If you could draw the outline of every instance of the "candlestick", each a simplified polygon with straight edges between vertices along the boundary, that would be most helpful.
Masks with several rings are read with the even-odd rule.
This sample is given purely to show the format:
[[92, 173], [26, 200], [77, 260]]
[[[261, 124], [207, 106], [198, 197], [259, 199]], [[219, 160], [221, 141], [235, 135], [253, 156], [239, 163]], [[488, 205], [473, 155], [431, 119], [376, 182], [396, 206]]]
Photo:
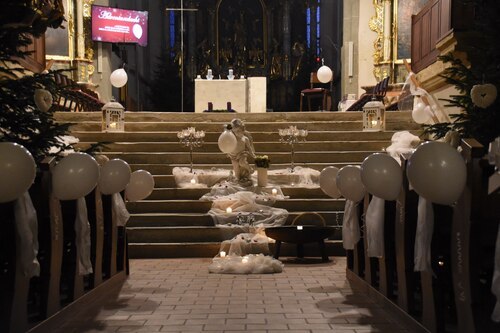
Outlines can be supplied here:
[[190, 148], [190, 172], [193, 173], [193, 148], [201, 147], [204, 143], [205, 131], [196, 131], [195, 127], [188, 127], [190, 128], [184, 129], [177, 133], [177, 137], [179, 138], [179, 142], [186, 147]]
[[280, 142], [286, 144], [290, 144], [291, 148], [291, 163], [290, 172], [293, 173], [294, 171], [294, 145], [298, 143], [304, 143], [308, 134], [308, 130], [297, 129], [297, 126], [290, 126], [289, 128], [279, 129]]

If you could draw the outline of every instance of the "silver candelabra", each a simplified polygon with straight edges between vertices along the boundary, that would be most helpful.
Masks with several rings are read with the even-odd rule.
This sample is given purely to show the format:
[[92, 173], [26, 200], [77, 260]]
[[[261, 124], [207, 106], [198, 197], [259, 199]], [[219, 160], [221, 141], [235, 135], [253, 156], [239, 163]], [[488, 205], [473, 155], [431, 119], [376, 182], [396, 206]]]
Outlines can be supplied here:
[[190, 173], [193, 173], [193, 148], [201, 147], [204, 143], [205, 131], [196, 131], [195, 127], [188, 127], [190, 128], [184, 129], [177, 133], [177, 137], [179, 138], [179, 142], [184, 146], [189, 148], [190, 152]]
[[304, 143], [308, 134], [308, 131], [303, 129], [299, 129], [295, 126], [290, 126], [289, 128], [279, 129], [280, 142], [285, 144], [289, 144], [291, 147], [291, 163], [290, 172], [293, 173], [295, 168], [294, 161], [294, 145], [298, 143]]

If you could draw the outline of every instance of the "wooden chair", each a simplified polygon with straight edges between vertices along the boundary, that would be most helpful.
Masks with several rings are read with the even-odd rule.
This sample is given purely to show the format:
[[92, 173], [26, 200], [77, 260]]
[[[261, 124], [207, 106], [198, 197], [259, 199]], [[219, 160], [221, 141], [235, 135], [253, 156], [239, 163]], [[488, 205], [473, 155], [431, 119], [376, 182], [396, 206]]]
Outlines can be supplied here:
[[378, 82], [371, 93], [366, 93], [361, 95], [359, 99], [345, 111], [362, 111], [363, 106], [370, 101], [374, 99], [379, 101], [383, 101], [387, 91], [390, 77], [385, 77], [382, 81]]
[[329, 111], [331, 108], [331, 99], [330, 92], [332, 81], [330, 83], [330, 89], [322, 87], [315, 87], [314, 84], [322, 84], [318, 79], [316, 72], [311, 72], [310, 79], [310, 88], [301, 91], [300, 100], [300, 111], [303, 111], [303, 98], [306, 97], [308, 104], [308, 110], [311, 111], [311, 99], [315, 99], [322, 98], [322, 110]]

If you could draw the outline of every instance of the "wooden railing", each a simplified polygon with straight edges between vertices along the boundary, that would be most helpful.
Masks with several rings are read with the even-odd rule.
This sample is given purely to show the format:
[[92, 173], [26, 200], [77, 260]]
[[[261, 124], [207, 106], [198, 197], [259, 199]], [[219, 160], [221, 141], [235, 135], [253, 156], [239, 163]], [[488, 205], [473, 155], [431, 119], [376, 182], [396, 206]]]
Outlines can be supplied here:
[[[366, 238], [362, 233], [362, 238], [355, 249], [347, 253], [348, 262], [347, 275], [351, 281], [361, 287], [371, 291], [373, 295], [406, 314], [415, 331], [476, 333], [489, 332], [500, 332], [500, 324], [495, 324], [490, 317], [496, 299], [490, 290], [493, 271], [495, 242], [500, 220], [500, 193], [487, 194], [487, 179], [494, 171], [483, 158], [484, 148], [474, 140], [463, 140], [462, 145], [462, 154], [467, 164], [467, 182], [465, 194], [455, 207], [433, 204], [434, 214], [434, 226], [431, 249], [432, 272], [414, 272], [414, 251], [417, 222], [418, 195], [411, 190], [407, 178], [404, 179], [402, 191], [396, 202], [386, 202], [384, 231], [385, 241], [385, 249], [383, 258], [369, 258], [366, 253]], [[365, 212], [370, 198], [368, 194], [365, 199]], [[402, 168], [405, 175], [406, 163], [403, 159]], [[362, 229], [364, 224], [362, 217], [359, 222]], [[470, 207], [469, 214], [466, 207]]]
[[43, 322], [83, 296], [91, 294], [96, 287], [114, 283], [112, 280], [125, 276], [128, 272], [127, 241], [124, 227], [118, 227], [114, 224], [111, 213], [111, 196], [102, 194], [96, 189], [85, 197], [91, 231], [91, 258], [93, 273], [83, 276], [78, 274], [78, 264], [74, 230], [76, 205], [76, 200], [60, 201], [54, 198], [51, 193], [51, 167], [54, 163], [51, 159], [42, 164], [42, 169], [29, 191], [37, 213], [39, 250], [37, 258], [40, 264], [40, 276], [29, 279], [22, 273], [19, 255], [19, 243], [15, 227], [14, 202], [0, 204], [0, 217], [2, 228], [0, 235], [0, 283], [2, 290], [0, 294], [0, 332], [25, 332], [36, 325], [40, 326]]

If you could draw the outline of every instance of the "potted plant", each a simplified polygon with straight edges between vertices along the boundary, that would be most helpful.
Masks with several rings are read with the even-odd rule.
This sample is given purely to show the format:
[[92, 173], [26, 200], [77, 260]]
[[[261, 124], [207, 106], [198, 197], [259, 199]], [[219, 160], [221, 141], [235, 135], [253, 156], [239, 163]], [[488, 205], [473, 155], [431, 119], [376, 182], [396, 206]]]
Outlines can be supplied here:
[[268, 173], [268, 169], [270, 164], [270, 160], [268, 156], [266, 155], [257, 155], [255, 158], [255, 163], [257, 170], [257, 180], [258, 186], [263, 187], [267, 186]]

